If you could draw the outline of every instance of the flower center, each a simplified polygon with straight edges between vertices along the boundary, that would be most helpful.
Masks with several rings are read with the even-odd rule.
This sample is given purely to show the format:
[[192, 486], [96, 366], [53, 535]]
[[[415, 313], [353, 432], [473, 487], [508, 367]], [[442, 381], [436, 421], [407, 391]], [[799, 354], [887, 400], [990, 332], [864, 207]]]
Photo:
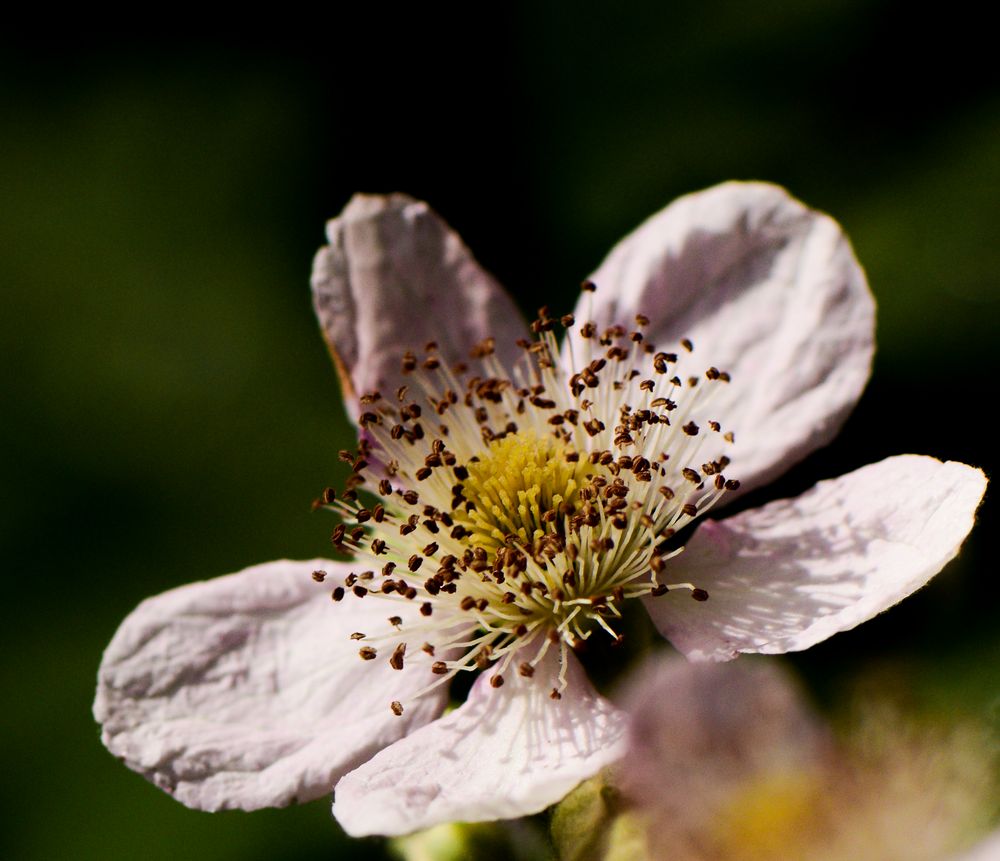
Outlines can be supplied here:
[[553, 436], [540, 437], [533, 431], [520, 431], [490, 443], [482, 456], [473, 459], [467, 466], [469, 476], [461, 485], [461, 494], [471, 505], [469, 510], [462, 509], [454, 518], [469, 530], [471, 543], [494, 553], [501, 547], [516, 543], [525, 546], [544, 544], [547, 535], [565, 538], [564, 519], [576, 511], [582, 485], [595, 469], [587, 460], [566, 461], [567, 445]]
[[[330, 537], [336, 549], [369, 561], [373, 569], [348, 576], [331, 594], [336, 601], [373, 592], [420, 607], [414, 622], [392, 615], [387, 636], [357, 632], [362, 659], [373, 660], [389, 641], [392, 667], [402, 670], [407, 649], [421, 648], [444, 683], [459, 671], [493, 666], [492, 683], [498, 687], [511, 663], [527, 677], [553, 645], [565, 652], [601, 630], [620, 642], [616, 624], [626, 599], [680, 592], [704, 602], [709, 595], [694, 584], [661, 582], [669, 559], [677, 553], [669, 539], [739, 484], [722, 476], [730, 459], [722, 453], [734, 437], [704, 413], [715, 389], [730, 377], [713, 367], [691, 376], [691, 342], [682, 340], [683, 355], [655, 351], [640, 333], [615, 326], [599, 334], [594, 323], [583, 324], [577, 341], [561, 359], [546, 308], [531, 327], [540, 339], [521, 342], [524, 360], [511, 370], [499, 366], [489, 339], [474, 350], [475, 371], [443, 364], [435, 344], [427, 344], [423, 360], [407, 352], [401, 369], [411, 380], [388, 399], [378, 392], [365, 394], [359, 423], [365, 432], [357, 452], [340, 454], [353, 468], [347, 491], [339, 496], [329, 488], [317, 505], [337, 510], [343, 520]], [[369, 509], [357, 495], [371, 463], [379, 464], [378, 502]], [[551, 693], [557, 698], [566, 681], [563, 677]]]

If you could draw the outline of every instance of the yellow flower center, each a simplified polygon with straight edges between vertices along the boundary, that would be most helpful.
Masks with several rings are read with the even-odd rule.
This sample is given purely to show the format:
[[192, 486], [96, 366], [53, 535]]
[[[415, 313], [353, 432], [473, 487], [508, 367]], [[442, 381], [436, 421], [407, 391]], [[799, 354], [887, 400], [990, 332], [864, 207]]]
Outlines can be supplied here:
[[469, 477], [462, 484], [462, 495], [475, 507], [470, 511], [462, 511], [454, 517], [471, 533], [471, 543], [491, 551], [515, 541], [523, 546], [536, 544], [547, 535], [565, 535], [564, 520], [577, 510], [581, 487], [594, 470], [588, 460], [566, 461], [566, 444], [553, 437], [539, 437], [532, 431], [521, 431], [490, 443], [485, 453], [467, 466]]

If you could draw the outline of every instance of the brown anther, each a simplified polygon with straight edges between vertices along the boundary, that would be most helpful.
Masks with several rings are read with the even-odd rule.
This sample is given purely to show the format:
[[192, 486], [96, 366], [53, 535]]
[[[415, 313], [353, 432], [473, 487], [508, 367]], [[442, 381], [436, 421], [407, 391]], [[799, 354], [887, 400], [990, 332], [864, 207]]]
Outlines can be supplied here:
[[699, 427], [694, 421], [690, 421], [682, 427], [682, 429], [686, 435], [693, 436], [699, 434]]
[[327, 572], [323, 570], [317, 570], [312, 572], [312, 578], [315, 582], [322, 583], [325, 579], [327, 575]]
[[524, 662], [519, 665], [518, 670], [519, 675], [526, 678], [532, 678], [535, 671], [534, 667], [529, 662]]
[[695, 484], [699, 484], [701, 481], [701, 477], [698, 472], [688, 467], [682, 468], [682, 477]]
[[424, 602], [420, 607], [420, 611], [421, 615], [426, 616], [431, 616], [433, 611], [432, 603], [428, 602]]
[[699, 588], [694, 588], [691, 593], [691, 597], [696, 601], [703, 602], [709, 599], [709, 593], [703, 589]]
[[389, 660], [389, 663], [392, 668], [396, 670], [402, 670], [404, 666], [404, 659], [406, 648], [406, 643], [400, 643], [395, 649]]
[[464, 596], [460, 603], [460, 609], [464, 611], [469, 611], [476, 607], [476, 600], [471, 596]]
[[418, 481], [423, 481], [430, 477], [432, 473], [432, 468], [424, 466], [426, 467], [422, 467], [416, 471], [415, 476]]
[[490, 681], [490, 685], [494, 688], [500, 688], [504, 683], [503, 675], [496, 674], [491, 677]]
[[390, 704], [390, 708], [393, 714], [400, 717], [403, 713], [403, 708], [402, 704], [398, 701], [394, 701]]
[[654, 597], [659, 597], [667, 593], [669, 589], [666, 585], [662, 584], [658, 584], [652, 588], [650, 594]]
[[368, 593], [368, 589], [366, 587], [359, 585], [355, 585], [352, 590], [355, 596], [359, 598], [363, 598]]
[[565, 328], [568, 328], [574, 325], [575, 319], [572, 314], [566, 314], [561, 317], [560, 320], [561, 325]]
[[437, 661], [432, 664], [431, 669], [432, 673], [440, 675], [447, 674], [448, 670], [447, 665], [442, 661]]
[[561, 693], [555, 688], [553, 688], [549, 695], [552, 700], [560, 700], [562, 697]]
[[438, 551], [439, 545], [435, 542], [431, 542], [423, 548], [422, 552], [424, 556], [431, 556]]
[[732, 491], [737, 491], [740, 487], [740, 481], [733, 479], [726, 481], [725, 486], [727, 490]]
[[392, 492], [392, 487], [390, 482], [386, 479], [382, 479], [379, 483], [378, 487], [380, 495], [385, 497], [389, 496]]
[[719, 380], [721, 373], [719, 369], [713, 366], [708, 368], [705, 373], [706, 378], [710, 380]]
[[359, 640], [364, 639], [366, 635], [361, 632], [355, 632], [350, 635], [350, 640]]
[[369, 646], [365, 646], [360, 649], [359, 652], [360, 657], [366, 661], [375, 659], [377, 656], [377, 650]]
[[393, 616], [388, 618], [389, 623], [393, 626], [398, 628], [402, 623], [402, 618], [398, 616]]
[[693, 344], [691, 340], [687, 338], [681, 339], [681, 345], [686, 351], [691, 352], [693, 351]]

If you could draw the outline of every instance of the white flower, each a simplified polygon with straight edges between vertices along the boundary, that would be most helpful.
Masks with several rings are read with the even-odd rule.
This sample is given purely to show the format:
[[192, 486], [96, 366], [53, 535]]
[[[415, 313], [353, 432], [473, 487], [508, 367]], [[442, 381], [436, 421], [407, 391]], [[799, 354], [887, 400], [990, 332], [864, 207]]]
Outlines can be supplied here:
[[[328, 492], [323, 501], [344, 515], [332, 539], [356, 561], [275, 562], [152, 597], [128, 616], [103, 657], [95, 710], [108, 749], [192, 808], [253, 808], [318, 798], [336, 785], [334, 814], [350, 834], [401, 834], [445, 821], [512, 817], [540, 811], [622, 753], [622, 715], [592, 689], [570, 647], [592, 634], [614, 636], [622, 603], [640, 597], [663, 634], [692, 659], [726, 660], [740, 653], [800, 650], [876, 615], [919, 587], [957, 553], [986, 485], [980, 470], [910, 454], [890, 459], [721, 522], [703, 521], [679, 554], [682, 529], [738, 488], [766, 482], [833, 436], [867, 381], [873, 347], [874, 305], [860, 268], [838, 226], [771, 185], [731, 182], [678, 200], [620, 243], [594, 275], [571, 320], [540, 313], [533, 341], [509, 298], [428, 206], [403, 196], [356, 197], [329, 227], [329, 244], [316, 257], [313, 284], [317, 311], [362, 436], [359, 454], [344, 453], [380, 502]], [[484, 665], [465, 704], [440, 718], [449, 677]], [[560, 352], [552, 332], [571, 330]]]

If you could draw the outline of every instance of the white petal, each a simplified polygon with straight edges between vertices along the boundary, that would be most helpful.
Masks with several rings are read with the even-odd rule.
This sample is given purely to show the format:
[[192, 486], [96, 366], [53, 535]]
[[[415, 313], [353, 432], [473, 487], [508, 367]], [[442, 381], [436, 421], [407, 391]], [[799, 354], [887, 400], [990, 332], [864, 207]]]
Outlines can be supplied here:
[[[349, 634], [385, 631], [389, 615], [407, 616], [408, 607], [372, 595], [335, 604], [329, 594], [348, 572], [342, 563], [314, 560], [263, 564], [232, 575], [181, 587], [144, 601], [123, 623], [103, 656], [94, 710], [105, 745], [128, 765], [190, 807], [208, 810], [231, 808], [254, 809], [310, 800], [329, 792], [340, 776], [412, 729], [433, 719], [443, 707], [442, 695], [426, 697], [408, 704], [401, 718], [391, 713], [390, 702], [405, 698], [433, 678], [426, 667], [408, 661], [403, 672], [391, 670], [384, 659], [363, 662]], [[330, 574], [321, 586], [310, 577], [319, 568]]]
[[457, 235], [427, 204], [401, 194], [384, 195], [355, 195], [341, 214], [327, 223], [328, 245], [319, 250], [313, 263], [312, 284], [315, 310], [339, 372], [351, 418], [356, 420], [357, 396], [378, 388], [389, 398], [403, 381], [399, 369], [403, 353], [410, 348], [420, 356], [426, 343], [434, 341], [449, 364], [467, 359], [470, 349], [488, 336], [496, 336], [497, 357], [510, 368], [520, 352], [514, 343], [528, 332], [517, 308], [494, 278], [482, 269]]
[[742, 652], [779, 653], [804, 649], [871, 618], [921, 587], [954, 556], [973, 525], [975, 512], [987, 484], [981, 471], [957, 462], [941, 462], [925, 456], [903, 455], [870, 465], [834, 480], [822, 482], [798, 498], [778, 501], [719, 522], [706, 522], [696, 531], [684, 552], [669, 563], [669, 580], [691, 582], [709, 592], [709, 600], [699, 603], [680, 590], [645, 602], [659, 630], [691, 659], [727, 660]]
[[558, 671], [558, 656], [553, 649], [540, 664], [531, 680], [519, 676], [512, 666], [501, 688], [490, 687], [491, 670], [478, 677], [466, 702], [456, 710], [389, 747], [340, 781], [335, 790], [334, 814], [348, 833], [356, 837], [370, 834], [399, 835], [448, 821], [484, 821], [534, 814], [562, 798], [569, 790], [621, 755], [625, 717], [594, 691], [574, 656], [568, 655], [568, 685], [560, 700], [549, 699]]
[[729, 372], [733, 381], [718, 394], [704, 420], [717, 420], [736, 437], [730, 473], [747, 487], [764, 483], [834, 436], [868, 380], [873, 349], [874, 303], [862, 271], [844, 234], [833, 220], [804, 206], [776, 185], [732, 182], [681, 198], [645, 222], [613, 249], [591, 278], [598, 286], [592, 310], [585, 292], [577, 309], [577, 320], [593, 319], [602, 327], [618, 322], [631, 327], [638, 312], [650, 318], [647, 337], [660, 350], [673, 351], [684, 336], [693, 340], [695, 351], [680, 373], [701, 375], [710, 365]]

